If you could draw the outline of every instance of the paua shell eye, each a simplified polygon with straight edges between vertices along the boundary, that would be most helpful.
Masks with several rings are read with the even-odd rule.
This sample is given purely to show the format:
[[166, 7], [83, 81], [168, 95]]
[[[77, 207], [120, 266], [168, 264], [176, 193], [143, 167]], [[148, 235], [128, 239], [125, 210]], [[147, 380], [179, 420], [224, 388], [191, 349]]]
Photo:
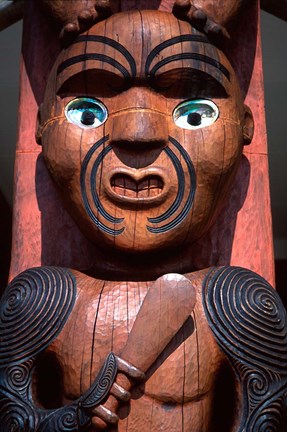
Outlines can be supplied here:
[[65, 108], [65, 114], [68, 121], [82, 128], [89, 129], [98, 127], [106, 121], [108, 117], [108, 112], [106, 107], [99, 100], [95, 99], [82, 97], [74, 99], [67, 104]]
[[180, 103], [173, 111], [173, 119], [176, 125], [181, 128], [191, 130], [205, 127], [210, 125], [216, 121], [219, 116], [219, 110], [215, 103], [209, 100], [205, 99], [197, 99]]

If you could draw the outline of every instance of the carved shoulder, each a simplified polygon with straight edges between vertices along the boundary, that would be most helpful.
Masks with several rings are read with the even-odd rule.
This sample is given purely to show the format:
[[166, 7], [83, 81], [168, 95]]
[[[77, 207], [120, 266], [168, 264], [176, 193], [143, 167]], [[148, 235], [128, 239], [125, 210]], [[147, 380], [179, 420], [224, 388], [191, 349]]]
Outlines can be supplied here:
[[1, 300], [0, 307], [0, 368], [10, 365], [22, 363], [37, 355], [43, 350], [52, 342], [62, 329], [68, 318], [75, 302], [76, 294], [76, 282], [74, 277], [68, 269], [53, 267], [40, 267], [27, 270], [17, 276], [7, 287]]
[[286, 402], [287, 392], [287, 331], [286, 312], [278, 294], [263, 278], [249, 270], [237, 267], [225, 267], [212, 269], [204, 280], [203, 301], [206, 314], [210, 327], [219, 345], [229, 358], [235, 371], [241, 387], [242, 401], [241, 425], [238, 431], [249, 431], [266, 430], [267, 425], [277, 431], [280, 423], [280, 419]]

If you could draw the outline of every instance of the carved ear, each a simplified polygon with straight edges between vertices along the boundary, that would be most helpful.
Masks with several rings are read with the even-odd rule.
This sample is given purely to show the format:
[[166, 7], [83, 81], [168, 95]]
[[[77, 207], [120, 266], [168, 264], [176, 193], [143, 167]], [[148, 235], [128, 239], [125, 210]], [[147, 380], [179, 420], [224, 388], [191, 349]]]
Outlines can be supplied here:
[[37, 116], [36, 125], [36, 131], [35, 136], [37, 144], [41, 145], [42, 131], [41, 115], [42, 103], [39, 107]]
[[245, 145], [249, 145], [251, 142], [253, 137], [254, 131], [254, 122], [253, 115], [249, 107], [245, 105], [244, 104], [245, 111], [244, 116], [243, 135], [243, 144]]

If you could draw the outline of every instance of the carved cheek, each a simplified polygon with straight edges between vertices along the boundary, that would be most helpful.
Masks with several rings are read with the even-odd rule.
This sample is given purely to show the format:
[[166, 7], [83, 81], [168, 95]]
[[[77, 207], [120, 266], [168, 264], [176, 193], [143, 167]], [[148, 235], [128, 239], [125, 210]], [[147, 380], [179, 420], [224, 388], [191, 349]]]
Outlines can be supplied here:
[[219, 119], [215, 124], [205, 128], [198, 129], [194, 131], [186, 131], [182, 137], [181, 143], [189, 154], [195, 168], [196, 187], [192, 211], [189, 218], [190, 229], [190, 236], [199, 235], [201, 228], [206, 229], [212, 219], [217, 212], [225, 198], [229, 188], [232, 183], [242, 151], [242, 138], [241, 129], [238, 124], [229, 123]]
[[223, 175], [229, 175], [233, 170], [242, 151], [242, 144], [241, 129], [239, 125], [229, 123], [219, 119], [216, 124], [202, 130], [202, 136], [200, 142], [197, 142], [198, 166], [197, 171], [197, 175], [212, 182]]
[[60, 183], [62, 188], [66, 188], [77, 174], [80, 168], [81, 160], [82, 130], [63, 119], [50, 123], [45, 129], [42, 140], [43, 152], [48, 168], [54, 179], [58, 183]]
[[200, 184], [211, 182], [212, 184], [216, 178], [232, 168], [241, 150], [241, 145], [238, 144], [238, 127], [233, 125], [225, 124], [219, 119], [214, 125], [194, 130], [187, 130], [175, 128], [170, 132], [172, 136], [176, 138], [180, 144], [187, 152], [195, 168], [196, 177], [200, 179]]

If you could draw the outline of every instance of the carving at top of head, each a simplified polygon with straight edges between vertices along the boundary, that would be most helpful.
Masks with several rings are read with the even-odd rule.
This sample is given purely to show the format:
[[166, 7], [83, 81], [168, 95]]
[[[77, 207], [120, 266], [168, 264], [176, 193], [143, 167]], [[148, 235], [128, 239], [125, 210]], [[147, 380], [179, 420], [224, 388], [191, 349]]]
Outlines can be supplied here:
[[38, 142], [42, 143], [44, 156], [51, 174], [62, 191], [70, 212], [86, 236], [100, 248], [105, 248], [110, 252], [131, 252], [138, 256], [160, 250], [168, 251], [178, 247], [187, 252], [195, 241], [207, 231], [217, 215], [231, 186], [242, 152], [242, 146], [249, 143], [252, 137], [253, 125], [251, 113], [244, 104], [234, 71], [222, 52], [210, 44], [206, 36], [168, 13], [149, 11], [133, 12], [116, 14], [95, 25], [86, 33], [80, 36], [66, 49], [61, 52], [50, 75], [44, 102], [39, 114]]
[[211, 37], [219, 38], [229, 36], [225, 29], [229, 22], [237, 17], [246, 0], [213, 0], [209, 1], [203, 0], [68, 0], [40, 0], [40, 3], [50, 16], [60, 27], [60, 37], [67, 40], [88, 29], [95, 23], [104, 19], [113, 13], [135, 9], [155, 9], [169, 11], [173, 10], [176, 16], [181, 19], [187, 20], [196, 28]]

